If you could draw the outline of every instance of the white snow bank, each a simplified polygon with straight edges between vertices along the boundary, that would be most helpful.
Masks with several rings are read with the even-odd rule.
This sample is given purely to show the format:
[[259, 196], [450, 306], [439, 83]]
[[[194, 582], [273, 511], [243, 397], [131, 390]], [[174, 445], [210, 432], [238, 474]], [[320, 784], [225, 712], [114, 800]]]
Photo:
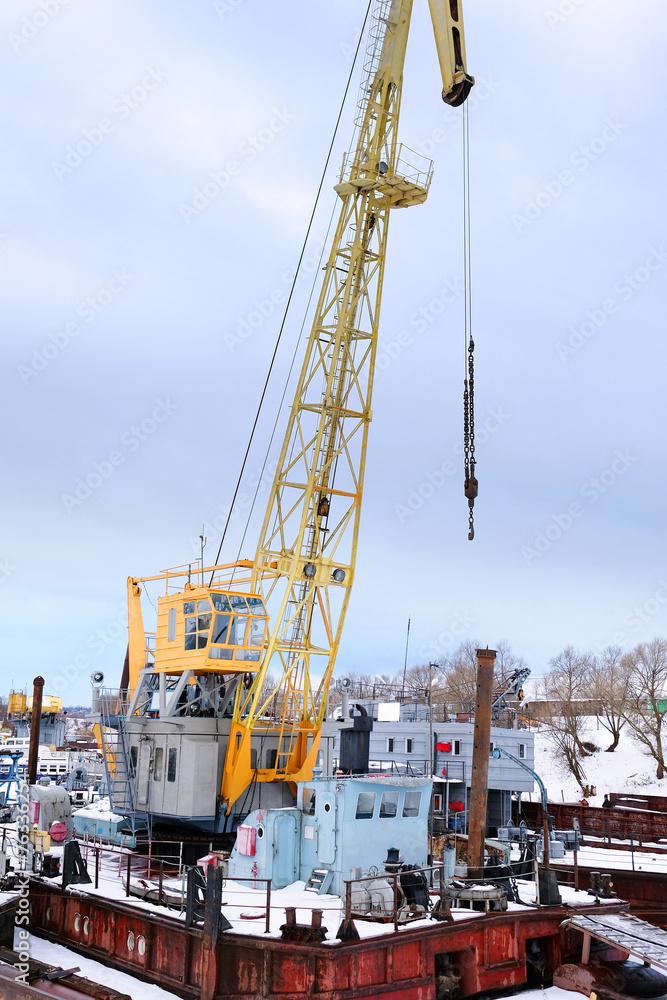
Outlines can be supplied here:
[[[612, 736], [595, 717], [585, 720], [586, 739], [601, 749], [591, 756], [584, 758], [581, 763], [585, 774], [587, 783], [596, 787], [597, 795], [586, 797], [591, 805], [601, 805], [605, 794], [612, 792], [621, 793], [667, 795], [667, 779], [658, 780], [655, 776], [657, 764], [654, 760], [643, 753], [632, 739], [627, 726], [622, 729], [619, 747], [612, 753], [604, 752], [612, 742]], [[553, 745], [546, 728], [535, 731], [535, 769], [546, 786], [549, 799], [553, 801], [579, 801], [582, 796], [581, 790], [574, 778], [555, 756]], [[531, 796], [534, 802], [539, 795], [537, 791]]]

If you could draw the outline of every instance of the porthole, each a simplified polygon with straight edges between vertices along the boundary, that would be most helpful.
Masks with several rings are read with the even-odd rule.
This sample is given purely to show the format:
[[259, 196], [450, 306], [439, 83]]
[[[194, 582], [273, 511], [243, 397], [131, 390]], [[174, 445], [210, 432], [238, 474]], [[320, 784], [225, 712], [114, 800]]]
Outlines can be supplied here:
[[142, 936], [137, 937], [137, 950], [139, 955], [143, 957], [146, 952], [146, 939]]
[[73, 924], [75, 933], [79, 933], [82, 925], [82, 919], [80, 913], [76, 912], [74, 916], [74, 920]]
[[331, 803], [327, 802], [324, 805], [324, 809], [325, 813], [329, 813], [331, 810]]
[[88, 916], [85, 916], [83, 922], [83, 932], [86, 937], [89, 933], [90, 927], [90, 920]]
[[260, 825], [257, 829], [257, 836], [259, 839], [263, 838], [264, 834], [264, 828]]
[[127, 947], [129, 952], [133, 952], [135, 947], [135, 938], [134, 933], [130, 931], [127, 937]]

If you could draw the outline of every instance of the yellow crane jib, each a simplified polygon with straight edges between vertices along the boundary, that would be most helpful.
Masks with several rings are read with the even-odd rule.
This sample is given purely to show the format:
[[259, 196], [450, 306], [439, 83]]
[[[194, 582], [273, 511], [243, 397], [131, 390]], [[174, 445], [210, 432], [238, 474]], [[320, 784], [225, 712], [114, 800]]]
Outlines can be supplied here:
[[[116, 745], [123, 747], [137, 804], [171, 816], [180, 807], [175, 788], [187, 799], [193, 783], [178, 784], [181, 759], [184, 774], [197, 773], [197, 796], [216, 794], [228, 812], [253, 782], [296, 782], [310, 779], [317, 763], [328, 694], [355, 573], [389, 221], [392, 209], [420, 204], [428, 197], [433, 163], [399, 145], [397, 137], [405, 55], [413, 0], [374, 0], [362, 85], [362, 100], [353, 143], [335, 188], [340, 199], [339, 214], [254, 558], [210, 567], [187, 565], [150, 577], [127, 579], [129, 632], [126, 680], [129, 703]], [[459, 0], [429, 0], [446, 103], [463, 104], [474, 81], [466, 72], [463, 27]], [[141, 609], [141, 585], [160, 580], [165, 586], [157, 601], [156, 633], [145, 633]], [[187, 808], [193, 816], [202, 804], [194, 801]]]
[[[259, 668], [248, 688], [237, 686], [233, 722], [223, 771], [222, 796], [228, 808], [252, 781], [305, 780], [312, 777], [330, 683], [354, 577], [368, 432], [372, 414], [372, 393], [390, 210], [424, 202], [432, 179], [432, 163], [398, 143], [397, 136], [405, 57], [413, 0], [375, 0], [362, 84], [363, 101], [351, 153], [346, 157], [335, 189], [342, 202], [254, 561], [250, 589], [271, 603], [273, 619]], [[474, 82], [466, 70], [463, 24], [458, 0], [429, 0], [446, 102], [455, 106], [464, 102]], [[252, 766], [250, 739], [254, 732], [279, 738], [272, 766]], [[274, 670], [278, 680], [268, 684]]]
[[442, 100], [450, 106], [457, 107], [465, 102], [475, 81], [474, 77], [467, 75], [466, 64], [465, 42], [460, 0], [429, 0], [430, 7], [443, 83]]

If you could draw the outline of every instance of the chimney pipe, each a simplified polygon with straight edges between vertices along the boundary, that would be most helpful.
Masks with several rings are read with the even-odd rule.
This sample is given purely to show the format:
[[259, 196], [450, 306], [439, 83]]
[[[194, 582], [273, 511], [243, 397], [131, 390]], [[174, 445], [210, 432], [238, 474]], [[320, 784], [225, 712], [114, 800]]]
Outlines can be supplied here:
[[484, 855], [488, 790], [488, 773], [490, 750], [491, 711], [494, 677], [494, 662], [497, 652], [488, 648], [476, 650], [478, 660], [476, 705], [475, 714], [468, 844], [468, 877], [480, 880], [484, 878]]
[[38, 758], [40, 731], [43, 688], [45, 681], [41, 676], [37, 676], [34, 680], [32, 713], [31, 717], [29, 751], [28, 762], [28, 784], [35, 784], [37, 777]]

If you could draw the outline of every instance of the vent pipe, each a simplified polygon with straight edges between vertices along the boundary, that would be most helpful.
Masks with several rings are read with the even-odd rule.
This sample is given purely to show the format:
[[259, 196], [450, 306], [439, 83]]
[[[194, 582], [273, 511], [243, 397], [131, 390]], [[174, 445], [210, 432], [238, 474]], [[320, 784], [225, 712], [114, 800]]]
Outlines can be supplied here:
[[42, 701], [43, 689], [45, 681], [41, 676], [37, 676], [34, 680], [32, 711], [30, 729], [30, 736], [28, 762], [28, 784], [35, 784], [37, 779], [38, 759], [40, 736]]
[[484, 858], [488, 789], [488, 773], [490, 750], [491, 711], [494, 681], [494, 663], [497, 651], [487, 649], [476, 650], [478, 662], [476, 706], [475, 710], [474, 733], [468, 843], [468, 878], [480, 880], [484, 878]]

